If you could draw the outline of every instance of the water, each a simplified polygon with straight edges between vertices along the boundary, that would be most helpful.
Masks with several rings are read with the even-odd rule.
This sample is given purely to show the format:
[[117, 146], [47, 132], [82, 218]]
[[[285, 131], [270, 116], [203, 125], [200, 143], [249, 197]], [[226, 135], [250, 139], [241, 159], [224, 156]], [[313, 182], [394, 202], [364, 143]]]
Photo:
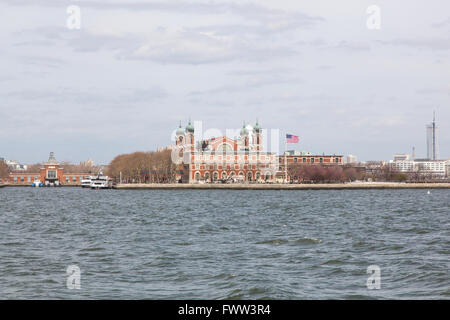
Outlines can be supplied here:
[[[224, 190], [102, 190], [98, 191], [75, 188], [1, 188], [0, 196], [0, 298], [5, 299], [418, 299], [450, 299], [449, 259], [450, 249], [450, 194], [449, 190], [402, 190], [246, 191]], [[81, 268], [81, 290], [68, 290], [66, 283], [68, 266], [74, 264]], [[368, 265], [378, 265], [381, 270], [381, 289], [367, 290]]]

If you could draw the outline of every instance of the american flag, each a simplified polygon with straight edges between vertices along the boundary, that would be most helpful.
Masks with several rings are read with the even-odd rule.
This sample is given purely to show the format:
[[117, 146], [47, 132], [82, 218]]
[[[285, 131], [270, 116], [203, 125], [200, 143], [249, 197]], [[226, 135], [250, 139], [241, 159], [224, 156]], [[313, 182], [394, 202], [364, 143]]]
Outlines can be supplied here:
[[291, 134], [286, 134], [286, 143], [298, 143], [299, 141], [299, 137]]

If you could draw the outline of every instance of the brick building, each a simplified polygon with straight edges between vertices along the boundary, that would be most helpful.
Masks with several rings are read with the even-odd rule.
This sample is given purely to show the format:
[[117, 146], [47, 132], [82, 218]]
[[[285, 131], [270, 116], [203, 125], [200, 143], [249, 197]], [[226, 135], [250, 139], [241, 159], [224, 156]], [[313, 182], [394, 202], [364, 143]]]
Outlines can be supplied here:
[[[277, 181], [284, 181], [285, 177], [285, 164], [287, 164], [288, 168], [293, 165], [322, 165], [326, 166], [333, 165], [343, 165], [343, 155], [314, 155], [310, 153], [303, 152], [299, 152], [287, 151], [285, 155], [279, 155], [279, 171], [277, 174]], [[286, 180], [289, 181], [289, 174]]]
[[225, 136], [217, 137], [201, 141], [196, 143], [194, 139], [194, 128], [190, 121], [184, 130], [180, 125], [175, 134], [176, 145], [172, 152], [173, 159], [177, 164], [177, 171], [176, 178], [179, 182], [188, 183], [215, 182], [217, 181], [240, 182], [244, 181], [249, 182], [269, 182], [273, 180], [278, 169], [278, 157], [276, 154], [263, 151], [262, 134], [262, 130], [258, 123], [253, 126], [248, 126], [244, 125], [240, 132], [240, 137], [233, 139]]
[[17, 185], [31, 185], [34, 181], [39, 180], [43, 183], [54, 184], [56, 183], [62, 185], [81, 185], [81, 180], [89, 175], [85, 173], [65, 173], [63, 168], [60, 164], [55, 158], [53, 152], [51, 152], [48, 161], [43, 164], [39, 171], [34, 173], [27, 173], [18, 171], [14, 171], [10, 173], [9, 177], [5, 177], [1, 180], [10, 184]]

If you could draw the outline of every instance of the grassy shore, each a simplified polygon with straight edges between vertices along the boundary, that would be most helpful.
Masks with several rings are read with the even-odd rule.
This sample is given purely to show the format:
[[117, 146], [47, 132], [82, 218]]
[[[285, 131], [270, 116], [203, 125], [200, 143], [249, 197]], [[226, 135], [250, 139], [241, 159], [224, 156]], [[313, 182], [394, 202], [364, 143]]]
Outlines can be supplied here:
[[348, 183], [346, 184], [119, 184], [114, 188], [121, 189], [220, 189], [243, 190], [305, 190], [352, 189], [450, 189], [450, 183]]

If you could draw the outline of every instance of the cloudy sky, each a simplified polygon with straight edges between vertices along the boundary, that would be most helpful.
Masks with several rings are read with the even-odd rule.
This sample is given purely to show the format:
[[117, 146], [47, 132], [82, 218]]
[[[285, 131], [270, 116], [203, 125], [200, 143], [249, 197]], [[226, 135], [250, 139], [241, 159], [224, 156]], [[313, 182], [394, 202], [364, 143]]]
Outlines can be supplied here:
[[[328, 154], [354, 154], [361, 160], [390, 160], [393, 153], [409, 153], [414, 145], [418, 156], [426, 156], [425, 125], [431, 121], [435, 109], [439, 127], [439, 153], [441, 158], [450, 158], [450, 2], [446, 0], [357, 0], [335, 1], [260, 0], [256, 1], [169, 0], [159, 1], [127, 0], [0, 0], [0, 157], [31, 163], [46, 160], [50, 151], [54, 151], [58, 160], [76, 162], [92, 157], [96, 163], [107, 163], [117, 154], [140, 150], [144, 151], [171, 144], [170, 135], [181, 120], [185, 126], [188, 119], [203, 120], [203, 128], [241, 128], [243, 121], [254, 123], [257, 117], [262, 127], [299, 135], [301, 140], [295, 149]], [[81, 8], [81, 29], [67, 28], [67, 8], [72, 4]], [[368, 29], [366, 8], [375, 4], [381, 9], [380, 29]]]

